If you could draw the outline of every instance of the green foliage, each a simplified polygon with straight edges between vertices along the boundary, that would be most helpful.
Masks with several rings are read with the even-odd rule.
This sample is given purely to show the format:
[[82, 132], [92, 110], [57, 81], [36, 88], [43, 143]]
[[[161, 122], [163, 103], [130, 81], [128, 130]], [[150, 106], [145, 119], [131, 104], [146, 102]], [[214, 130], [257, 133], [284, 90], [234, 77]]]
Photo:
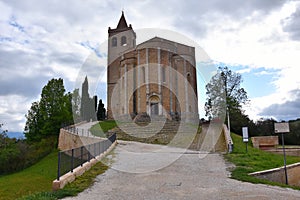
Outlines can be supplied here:
[[106, 116], [106, 109], [104, 108], [104, 104], [103, 104], [101, 99], [100, 99], [98, 104], [97, 115], [97, 120], [101, 121], [99, 120], [104, 120]]
[[59, 135], [59, 130], [63, 124], [68, 124], [72, 122], [72, 107], [71, 101], [72, 97], [70, 93], [65, 94], [65, 90], [62, 78], [58, 79], [51, 79], [43, 89], [42, 91], [41, 98], [39, 102], [33, 102], [31, 107], [26, 116], [27, 121], [26, 122], [25, 131], [25, 135], [28, 141], [39, 141], [44, 138], [50, 135]]
[[[44, 139], [37, 143], [29, 144], [24, 140], [19, 140], [15, 138], [10, 138], [6, 135], [7, 130], [1, 131], [0, 136], [0, 175], [9, 173], [17, 171], [25, 168], [35, 163], [43, 157], [51, 152], [54, 147], [56, 142], [56, 137], [55, 139], [51, 138]], [[0, 128], [3, 126], [0, 124]]]
[[[252, 147], [250, 143], [248, 146], [248, 153], [246, 153], [246, 144], [242, 142], [242, 137], [235, 134], [231, 134], [234, 144], [234, 149], [232, 153], [225, 155], [225, 158], [237, 166], [232, 172], [232, 178], [244, 181], [255, 183], [264, 183], [283, 186], [282, 184], [272, 183], [268, 181], [259, 179], [248, 175], [250, 173], [274, 168], [283, 166], [283, 155], [274, 154], [257, 149]], [[291, 164], [293, 163], [300, 162], [300, 157], [287, 156], [287, 164]]]
[[92, 126], [90, 130], [93, 135], [102, 137], [106, 137], [105, 134], [107, 131], [112, 129], [117, 126], [116, 122], [113, 120], [106, 120], [108, 121], [103, 121], [98, 123], [93, 126]]
[[47, 191], [39, 192], [19, 198], [18, 200], [44, 200], [42, 199], [49, 200], [54, 200], [59, 199], [70, 196], [75, 196], [79, 193], [83, 191], [91, 185], [93, 184], [96, 176], [101, 174], [105, 172], [108, 168], [108, 167], [101, 162], [98, 162], [97, 164], [93, 166], [90, 170], [86, 172], [81, 176], [76, 178], [75, 182], [70, 183], [64, 187], [64, 188], [57, 191]]
[[232, 110], [240, 110], [242, 104], [248, 103], [248, 98], [245, 89], [240, 87], [242, 80], [241, 75], [232, 71], [226, 67], [219, 67], [218, 72], [215, 76], [213, 76], [210, 82], [206, 86], [208, 98], [205, 104], [206, 115], [210, 117], [210, 118], [215, 117], [224, 116], [227, 109]]
[[0, 200], [12, 200], [22, 196], [31, 194], [36, 192], [47, 191], [51, 190], [52, 187], [51, 182], [56, 178], [57, 168], [57, 151], [54, 151], [34, 165], [25, 169], [22, 171], [13, 174], [5, 175], [0, 176]]
[[82, 89], [81, 102], [80, 110], [81, 120], [86, 121], [95, 120], [96, 118], [96, 111], [95, 104], [96, 104], [94, 99], [90, 97], [88, 90], [88, 80], [86, 76], [85, 79], [82, 85]]
[[296, 120], [294, 120], [289, 122], [290, 129], [290, 133], [285, 134], [284, 137], [285, 143], [291, 145], [300, 145], [300, 119]]
[[5, 140], [5, 146], [1, 144], [0, 151], [0, 175], [15, 172], [23, 169], [30, 166], [35, 163], [39, 161], [39, 160], [47, 155], [56, 147], [57, 139], [56, 137], [49, 137], [45, 138], [38, 142], [28, 144], [25, 140], [19, 140], [12, 138], [13, 139], [6, 137], [1, 139], [1, 141]]
[[75, 124], [76, 123], [80, 122], [81, 118], [80, 120], [80, 110], [81, 98], [79, 93], [79, 89], [77, 88], [76, 90], [75, 88], [72, 94], [72, 111]]

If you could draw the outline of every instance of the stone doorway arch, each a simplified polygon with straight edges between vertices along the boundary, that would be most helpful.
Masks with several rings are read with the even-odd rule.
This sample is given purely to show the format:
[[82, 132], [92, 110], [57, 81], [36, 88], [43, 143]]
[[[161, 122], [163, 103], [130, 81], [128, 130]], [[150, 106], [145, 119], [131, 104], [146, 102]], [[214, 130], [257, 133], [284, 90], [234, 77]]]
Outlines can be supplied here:
[[149, 98], [150, 106], [150, 116], [157, 115], [159, 115], [159, 106], [160, 98], [156, 95], [154, 95]]

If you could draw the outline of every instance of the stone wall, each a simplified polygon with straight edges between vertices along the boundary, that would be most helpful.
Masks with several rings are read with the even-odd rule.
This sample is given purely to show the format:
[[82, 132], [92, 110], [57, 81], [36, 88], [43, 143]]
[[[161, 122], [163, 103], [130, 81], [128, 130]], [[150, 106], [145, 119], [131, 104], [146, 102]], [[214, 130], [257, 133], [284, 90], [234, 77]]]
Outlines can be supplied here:
[[[285, 176], [284, 167], [279, 167], [281, 168], [276, 168], [268, 170], [251, 173], [249, 175], [262, 179], [268, 180], [274, 182], [285, 184]], [[296, 186], [300, 186], [300, 163], [294, 163], [296, 164], [288, 165], [287, 167], [288, 181], [289, 185]]]
[[97, 137], [91, 137], [81, 136], [74, 134], [71, 133], [64, 129], [60, 129], [59, 139], [58, 144], [58, 149], [62, 150], [60, 151], [69, 150], [75, 148], [77, 148], [83, 146], [101, 141], [103, 139], [101, 139]]
[[251, 137], [251, 142], [252, 140], [253, 146], [254, 148], [265, 149], [277, 147], [275, 146], [279, 144], [278, 140], [278, 136], [259, 136], [257, 137]]
[[60, 177], [60, 178], [58, 181], [57, 179], [52, 182], [52, 189], [55, 191], [64, 188], [64, 186], [68, 184], [69, 183], [73, 182], [76, 178], [80, 176], [87, 171], [93, 166], [97, 163], [108, 154], [112, 151], [117, 144], [117, 141], [115, 141], [107, 150], [95, 158], [91, 159], [90, 161], [85, 163], [81, 166], [79, 166], [72, 171], [74, 172], [69, 172]]

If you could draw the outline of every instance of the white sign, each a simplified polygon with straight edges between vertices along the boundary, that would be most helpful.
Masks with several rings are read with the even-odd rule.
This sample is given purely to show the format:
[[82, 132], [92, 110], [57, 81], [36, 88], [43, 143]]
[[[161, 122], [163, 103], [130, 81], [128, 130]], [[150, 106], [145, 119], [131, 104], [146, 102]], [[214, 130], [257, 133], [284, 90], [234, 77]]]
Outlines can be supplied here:
[[248, 142], [248, 127], [242, 127], [243, 138], [243, 142]]
[[289, 127], [289, 123], [287, 122], [283, 122], [279, 123], [275, 123], [274, 125], [275, 131], [275, 133], [286, 133], [290, 132]]

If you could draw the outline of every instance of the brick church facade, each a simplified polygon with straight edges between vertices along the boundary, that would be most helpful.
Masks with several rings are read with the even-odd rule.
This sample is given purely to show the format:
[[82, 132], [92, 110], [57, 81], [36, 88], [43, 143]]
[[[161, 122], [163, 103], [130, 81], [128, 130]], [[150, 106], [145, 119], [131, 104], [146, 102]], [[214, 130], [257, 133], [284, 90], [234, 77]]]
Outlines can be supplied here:
[[136, 45], [136, 34], [130, 24], [128, 27], [123, 11], [118, 24], [115, 29], [108, 28], [108, 58], [107, 81], [107, 115], [108, 119], [117, 119], [129, 117], [134, 118], [140, 115], [147, 115], [151, 117], [158, 116], [164, 116], [170, 119], [185, 119], [185, 121], [194, 121], [199, 119], [198, 111], [197, 88], [195, 52], [195, 48], [159, 37], [155, 37], [140, 44]]

